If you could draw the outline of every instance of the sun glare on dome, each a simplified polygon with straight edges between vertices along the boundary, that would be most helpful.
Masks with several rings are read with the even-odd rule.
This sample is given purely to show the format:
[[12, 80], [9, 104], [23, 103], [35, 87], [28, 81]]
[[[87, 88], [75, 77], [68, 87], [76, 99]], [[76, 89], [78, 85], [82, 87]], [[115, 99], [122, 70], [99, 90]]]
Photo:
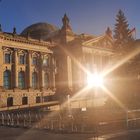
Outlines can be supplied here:
[[102, 87], [103, 85], [103, 77], [100, 75], [96, 73], [94, 74], [88, 74], [87, 77], [87, 85], [90, 87]]

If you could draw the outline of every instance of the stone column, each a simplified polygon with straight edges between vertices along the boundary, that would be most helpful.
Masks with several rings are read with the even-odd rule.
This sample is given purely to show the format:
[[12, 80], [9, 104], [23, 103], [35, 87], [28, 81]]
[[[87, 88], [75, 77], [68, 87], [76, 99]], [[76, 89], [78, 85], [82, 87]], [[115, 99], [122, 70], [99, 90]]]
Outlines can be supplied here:
[[[68, 80], [67, 78], [68, 82], [68, 87], [71, 88], [72, 88], [72, 72], [71, 59], [68, 55], [67, 58], [67, 72], [68, 76], [67, 74]], [[76, 77], [79, 79], [81, 77]]]
[[100, 68], [101, 66], [100, 70], [102, 73], [103, 69], [103, 58], [104, 60], [103, 55], [100, 55], [100, 66], [101, 64]]
[[18, 49], [14, 49], [14, 64], [15, 62], [14, 67], [14, 78], [15, 76], [14, 84], [14, 88], [18, 88]]
[[92, 73], [94, 70], [94, 64], [95, 66], [94, 61], [94, 53], [92, 51], [91, 56], [91, 61], [92, 69]]
[[27, 60], [27, 76], [28, 74], [27, 81], [28, 81], [27, 84], [28, 82], [27, 88], [29, 88], [29, 90], [32, 86], [32, 77], [31, 66], [32, 60], [31, 55], [31, 51], [28, 51], [27, 57], [28, 55]]
[[55, 61], [53, 57], [51, 59], [50, 66], [51, 64], [50, 68], [51, 67], [50, 75], [51, 77], [50, 76], [51, 87], [54, 88], [55, 88], [55, 69], [56, 65], [55, 67]]
[[[0, 62], [0, 66], [4, 65], [3, 64], [4, 60], [3, 51], [2, 47], [0, 47], [0, 55], [1, 57]], [[4, 87], [3, 86], [3, 71], [2, 67], [0, 69], [0, 78], [1, 76], [0, 81], [0, 88]]]
[[43, 89], [44, 87], [44, 77], [43, 64], [43, 55], [41, 53], [40, 55], [39, 62], [40, 60], [39, 65], [39, 85], [40, 89]]
[[44, 75], [45, 73], [43, 69], [42, 68], [41, 77], [41, 86], [43, 89], [45, 85], [44, 80]]
[[108, 55], [108, 64], [110, 67], [111, 63], [111, 57], [112, 56]]
[[101, 70], [101, 55], [102, 54], [98, 53], [98, 68], [97, 72], [100, 72]]

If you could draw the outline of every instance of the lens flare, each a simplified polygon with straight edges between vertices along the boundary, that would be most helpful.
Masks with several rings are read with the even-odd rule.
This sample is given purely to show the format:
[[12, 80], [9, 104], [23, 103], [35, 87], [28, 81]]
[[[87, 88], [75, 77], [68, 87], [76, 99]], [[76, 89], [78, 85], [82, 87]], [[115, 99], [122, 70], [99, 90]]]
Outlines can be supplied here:
[[96, 73], [94, 74], [88, 74], [87, 77], [87, 85], [90, 87], [102, 87], [103, 85], [103, 77], [100, 75]]

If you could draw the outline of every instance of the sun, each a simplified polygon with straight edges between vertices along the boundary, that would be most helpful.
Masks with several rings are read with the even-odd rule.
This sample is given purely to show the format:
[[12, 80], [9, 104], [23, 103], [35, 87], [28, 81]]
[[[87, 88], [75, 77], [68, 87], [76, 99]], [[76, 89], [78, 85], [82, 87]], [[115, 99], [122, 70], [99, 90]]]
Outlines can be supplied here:
[[88, 74], [87, 77], [87, 85], [90, 87], [102, 87], [103, 85], [103, 77], [99, 74], [95, 73], [93, 74]]

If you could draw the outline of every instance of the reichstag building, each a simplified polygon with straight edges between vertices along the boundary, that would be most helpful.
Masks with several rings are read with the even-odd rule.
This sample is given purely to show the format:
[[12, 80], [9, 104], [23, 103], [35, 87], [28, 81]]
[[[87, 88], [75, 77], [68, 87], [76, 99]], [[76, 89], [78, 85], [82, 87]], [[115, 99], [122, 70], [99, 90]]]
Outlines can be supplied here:
[[73, 95], [79, 90], [83, 88], [86, 84], [86, 74], [85, 69], [91, 72], [95, 70], [99, 72], [103, 71], [108, 68], [111, 63], [112, 58], [114, 53], [113, 48], [112, 31], [108, 28], [102, 36], [97, 36], [86, 34], [77, 34], [73, 32], [69, 19], [66, 14], [62, 19], [62, 26], [60, 29], [50, 24], [46, 23], [37, 23], [29, 26], [23, 30], [21, 34], [16, 34], [16, 28], [14, 28], [12, 33], [4, 32], [1, 27], [0, 32], [0, 78], [0, 108], [18, 106], [23, 106], [34, 105], [46, 102], [52, 101], [56, 97], [64, 95]]

